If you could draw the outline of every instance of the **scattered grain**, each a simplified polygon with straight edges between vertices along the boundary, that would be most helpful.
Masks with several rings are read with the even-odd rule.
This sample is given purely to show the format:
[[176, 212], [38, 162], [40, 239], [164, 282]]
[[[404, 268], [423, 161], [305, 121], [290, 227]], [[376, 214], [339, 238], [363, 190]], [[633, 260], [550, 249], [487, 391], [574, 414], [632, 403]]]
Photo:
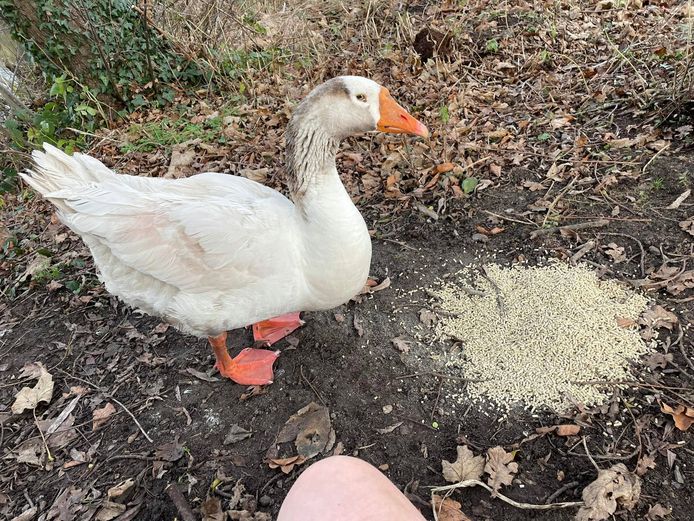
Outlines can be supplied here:
[[[593, 270], [583, 266], [571, 267], [557, 262], [544, 267], [530, 267], [519, 265], [508, 268], [493, 264], [485, 266], [481, 272], [469, 267], [460, 272], [458, 282], [448, 282], [432, 292], [440, 301], [439, 308], [444, 311], [435, 328], [436, 339], [451, 338], [463, 341], [464, 349], [448, 364], [463, 368], [466, 378], [481, 380], [467, 384], [468, 399], [487, 399], [506, 409], [520, 403], [532, 409], [546, 407], [563, 410], [572, 400], [589, 405], [603, 403], [608, 389], [571, 383], [578, 381], [611, 380], [628, 379], [628, 363], [648, 350], [636, 330], [619, 328], [615, 317], [626, 317], [636, 320], [647, 307], [648, 299], [615, 281], [600, 281]], [[472, 294], [464, 289], [465, 285], [481, 291], [483, 296]]]

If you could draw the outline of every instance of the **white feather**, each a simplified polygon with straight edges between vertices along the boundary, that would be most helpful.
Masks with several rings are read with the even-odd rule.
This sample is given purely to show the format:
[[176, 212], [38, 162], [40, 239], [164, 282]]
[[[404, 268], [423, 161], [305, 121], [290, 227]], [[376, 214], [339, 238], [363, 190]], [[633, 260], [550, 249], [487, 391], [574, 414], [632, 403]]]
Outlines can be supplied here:
[[33, 152], [35, 168], [21, 175], [26, 182], [57, 206], [61, 220], [83, 239], [89, 247], [107, 290], [131, 305], [161, 317], [183, 331], [200, 336], [213, 335], [288, 312], [331, 308], [348, 300], [358, 292], [367, 278], [372, 246], [363, 220], [351, 201], [333, 167], [322, 173], [320, 185], [313, 187], [314, 196], [308, 194], [300, 210], [280, 193], [247, 179], [229, 175], [206, 173], [183, 179], [144, 178], [117, 174], [95, 159], [82, 153], [71, 156], [46, 143], [43, 151]]

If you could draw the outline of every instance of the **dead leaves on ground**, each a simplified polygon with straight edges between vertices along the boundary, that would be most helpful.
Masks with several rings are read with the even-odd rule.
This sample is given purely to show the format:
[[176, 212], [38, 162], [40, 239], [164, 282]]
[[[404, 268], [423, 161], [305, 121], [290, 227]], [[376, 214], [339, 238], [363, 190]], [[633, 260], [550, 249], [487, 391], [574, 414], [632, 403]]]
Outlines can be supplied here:
[[513, 476], [518, 470], [518, 464], [514, 462], [515, 452], [507, 453], [502, 447], [493, 447], [488, 450], [487, 455], [487, 462], [483, 470], [489, 475], [487, 482], [493, 490], [492, 496], [496, 495], [502, 485], [510, 485], [513, 480]]
[[676, 427], [681, 431], [687, 431], [694, 422], [694, 408], [689, 407], [682, 405], [678, 405], [674, 408], [663, 402], [661, 402], [660, 406], [663, 413], [670, 415], [673, 419]]
[[579, 510], [576, 516], [576, 521], [598, 521], [607, 519], [616, 511], [618, 507], [630, 510], [638, 503], [641, 488], [640, 479], [637, 475], [628, 471], [625, 465], [620, 463], [615, 465], [609, 469], [600, 471], [597, 478], [583, 490], [582, 496], [584, 504]]
[[501, 447], [495, 447], [488, 449], [485, 463], [485, 458], [481, 456], [476, 456], [464, 445], [457, 447], [457, 459], [452, 463], [446, 460], [442, 460], [442, 473], [446, 481], [455, 483], [468, 480], [480, 480], [483, 473], [488, 474], [487, 484], [493, 489], [493, 497], [503, 485], [510, 485], [518, 469], [518, 465], [514, 462], [515, 452], [508, 453]]
[[445, 460], [442, 461], [442, 473], [445, 480], [452, 483], [473, 479], [478, 480], [481, 476], [484, 470], [485, 460], [484, 456], [476, 456], [469, 450], [467, 446], [463, 445], [457, 447], [457, 459], [452, 463]]
[[25, 365], [20, 374], [20, 378], [29, 378], [38, 380], [34, 387], [23, 387], [17, 394], [11, 409], [14, 414], [20, 414], [27, 410], [34, 410], [39, 403], [44, 402], [49, 403], [52, 397], [54, 385], [52, 376], [40, 362]]
[[[289, 418], [278, 434], [273, 445], [265, 454], [270, 468], [278, 468], [287, 475], [295, 467], [320, 454], [324, 454], [331, 450], [335, 442], [336, 437], [335, 432], [331, 425], [329, 410], [324, 406], [311, 402]], [[281, 456], [282, 444], [293, 443], [296, 452], [294, 455]]]
[[464, 514], [461, 509], [462, 507], [461, 503], [450, 498], [442, 498], [438, 495], [434, 494], [432, 497], [432, 507], [436, 512], [438, 521], [471, 521], [471, 519]]

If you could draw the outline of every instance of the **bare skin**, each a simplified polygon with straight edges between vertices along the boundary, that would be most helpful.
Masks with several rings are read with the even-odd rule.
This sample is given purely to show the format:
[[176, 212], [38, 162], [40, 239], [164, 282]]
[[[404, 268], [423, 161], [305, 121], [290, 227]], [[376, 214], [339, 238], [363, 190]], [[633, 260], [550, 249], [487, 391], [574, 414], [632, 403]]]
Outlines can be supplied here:
[[279, 512], [278, 521], [383, 521], [387, 520], [408, 521], [424, 521], [425, 519], [406, 497], [377, 469], [365, 462], [356, 458], [344, 456], [334, 456], [322, 460], [312, 465], [302, 473], [290, 490]]

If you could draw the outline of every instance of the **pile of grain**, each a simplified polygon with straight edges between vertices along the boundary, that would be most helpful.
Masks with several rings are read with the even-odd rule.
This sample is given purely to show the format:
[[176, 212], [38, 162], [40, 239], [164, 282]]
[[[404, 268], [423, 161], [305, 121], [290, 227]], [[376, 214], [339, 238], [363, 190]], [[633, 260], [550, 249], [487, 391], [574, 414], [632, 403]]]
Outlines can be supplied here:
[[617, 322], [634, 322], [647, 307], [647, 299], [614, 281], [600, 281], [591, 269], [556, 263], [545, 267], [516, 266], [508, 268], [490, 264], [481, 270], [469, 268], [460, 273], [460, 282], [448, 282], [433, 292], [440, 300], [441, 318], [436, 327], [436, 334], [439, 339], [447, 337], [462, 340], [463, 348], [454, 365], [462, 367], [466, 378], [485, 380], [468, 384], [467, 390], [468, 398], [489, 400], [505, 408], [520, 404], [533, 408], [548, 407], [561, 410], [574, 400], [588, 405], [604, 402], [606, 387], [576, 384], [571, 382], [617, 380], [628, 378], [627, 364], [648, 350], [635, 328], [620, 327]]

